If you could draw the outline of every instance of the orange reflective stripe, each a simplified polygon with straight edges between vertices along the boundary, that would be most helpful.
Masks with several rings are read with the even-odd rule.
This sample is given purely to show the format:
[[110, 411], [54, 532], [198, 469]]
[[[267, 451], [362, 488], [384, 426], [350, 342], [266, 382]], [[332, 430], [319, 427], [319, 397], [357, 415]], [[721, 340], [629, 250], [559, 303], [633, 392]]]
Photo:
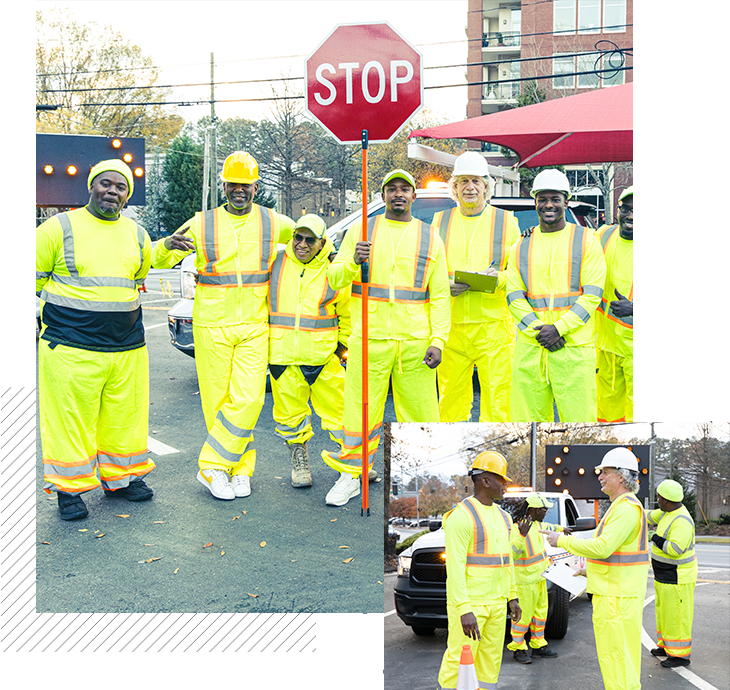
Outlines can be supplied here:
[[[490, 552], [488, 544], [488, 532], [474, 503], [477, 499], [471, 497], [466, 499], [461, 503], [471, 518], [474, 529], [474, 535], [471, 552], [467, 552], [466, 567], [503, 567], [510, 564], [510, 552]], [[510, 517], [499, 506], [495, 506], [506, 524], [508, 544], [511, 531]]]
[[643, 509], [638, 499], [632, 494], [624, 494], [613, 502], [599, 524], [595, 534], [596, 538], [601, 535], [607, 519], [611, 512], [620, 501], [627, 501], [638, 508], [641, 513], [641, 528], [638, 539], [638, 543], [627, 547], [621, 547], [613, 554], [604, 559], [594, 558], [586, 558], [587, 562], [623, 567], [648, 564], [650, 560], [648, 545], [648, 531]]

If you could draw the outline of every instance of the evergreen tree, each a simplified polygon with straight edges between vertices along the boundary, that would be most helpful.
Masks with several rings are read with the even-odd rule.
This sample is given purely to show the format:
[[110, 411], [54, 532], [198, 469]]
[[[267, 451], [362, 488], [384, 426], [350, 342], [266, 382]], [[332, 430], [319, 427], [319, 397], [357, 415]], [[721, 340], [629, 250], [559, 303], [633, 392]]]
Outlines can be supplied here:
[[166, 198], [163, 203], [163, 226], [167, 234], [172, 233], [197, 212], [201, 210], [203, 179], [203, 149], [202, 145], [195, 143], [189, 133], [185, 131], [172, 142], [166, 154], [163, 170], [163, 176], [166, 182]]

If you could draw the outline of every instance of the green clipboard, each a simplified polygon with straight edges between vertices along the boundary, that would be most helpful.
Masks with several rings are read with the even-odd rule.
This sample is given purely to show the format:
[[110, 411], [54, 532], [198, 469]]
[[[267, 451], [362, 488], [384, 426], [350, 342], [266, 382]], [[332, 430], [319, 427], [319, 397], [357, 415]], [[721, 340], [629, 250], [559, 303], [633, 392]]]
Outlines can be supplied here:
[[456, 270], [454, 276], [454, 282], [468, 284], [471, 290], [489, 293], [494, 293], [499, 278], [496, 276]]

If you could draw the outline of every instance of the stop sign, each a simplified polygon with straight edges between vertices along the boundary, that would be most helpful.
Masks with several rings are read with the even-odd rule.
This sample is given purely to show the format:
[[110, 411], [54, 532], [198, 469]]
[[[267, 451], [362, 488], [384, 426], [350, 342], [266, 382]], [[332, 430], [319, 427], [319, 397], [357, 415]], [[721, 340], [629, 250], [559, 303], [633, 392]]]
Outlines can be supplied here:
[[390, 141], [410, 118], [418, 112], [422, 105], [423, 84], [421, 54], [386, 22], [361, 24], [339, 24], [310, 55], [305, 62], [306, 93], [305, 98], [306, 110], [341, 143], [360, 143], [363, 129], [367, 129], [369, 141], [377, 143]]

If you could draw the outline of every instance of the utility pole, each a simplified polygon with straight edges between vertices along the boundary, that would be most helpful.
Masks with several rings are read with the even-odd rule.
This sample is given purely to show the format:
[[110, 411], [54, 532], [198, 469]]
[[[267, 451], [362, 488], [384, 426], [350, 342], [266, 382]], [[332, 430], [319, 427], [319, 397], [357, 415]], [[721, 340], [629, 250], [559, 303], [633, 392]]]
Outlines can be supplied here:
[[649, 458], [649, 495], [647, 499], [648, 504], [648, 508], [652, 509], [654, 506], [654, 499], [655, 451], [656, 436], [655, 433], [654, 422], [650, 423], [651, 431], [650, 451]]
[[211, 91], [210, 96], [211, 118], [211, 123], [205, 132], [204, 167], [202, 199], [202, 211], [217, 206], [217, 144], [214, 87], [214, 54], [211, 52], [211, 61], [210, 65], [211, 73]]
[[532, 489], [533, 491], [537, 491], [536, 480], [536, 423], [532, 421], [531, 426], [531, 473], [530, 478]]

